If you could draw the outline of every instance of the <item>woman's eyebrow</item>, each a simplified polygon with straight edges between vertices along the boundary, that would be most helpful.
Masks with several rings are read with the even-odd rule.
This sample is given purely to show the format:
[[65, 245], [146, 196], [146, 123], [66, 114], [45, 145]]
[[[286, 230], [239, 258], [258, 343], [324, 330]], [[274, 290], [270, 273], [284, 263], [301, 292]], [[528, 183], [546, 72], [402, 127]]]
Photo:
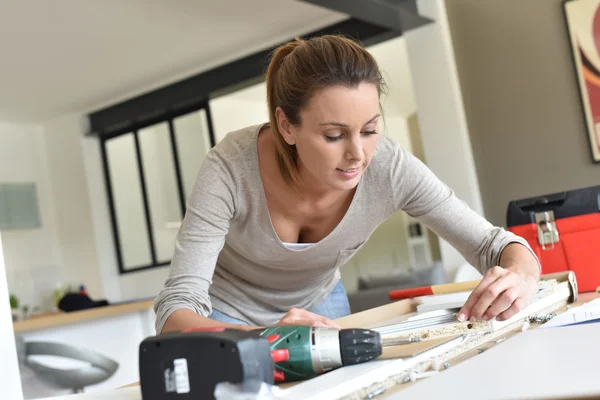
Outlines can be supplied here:
[[322, 125], [330, 125], [342, 127], [348, 127], [348, 125], [340, 122], [330, 121], [329, 122], [321, 123], [319, 124]]
[[[333, 121], [327, 121], [329, 122], [320, 123], [320, 125], [331, 125], [341, 127], [348, 127], [348, 125], [344, 123]], [[381, 116], [381, 114], [376, 114], [376, 115], [364, 124], [365, 125], [366, 125], [372, 122], [377, 118]]]
[[377, 118], [381, 116], [381, 114], [377, 113], [379, 114], [377, 114], [367, 122], [364, 124], [366, 125], [372, 122]]

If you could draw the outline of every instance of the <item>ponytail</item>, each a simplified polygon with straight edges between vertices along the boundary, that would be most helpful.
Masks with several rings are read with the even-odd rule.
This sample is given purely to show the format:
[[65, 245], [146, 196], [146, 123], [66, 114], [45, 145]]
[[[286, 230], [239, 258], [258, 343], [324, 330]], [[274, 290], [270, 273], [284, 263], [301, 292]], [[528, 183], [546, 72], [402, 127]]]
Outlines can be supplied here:
[[[267, 100], [269, 107], [269, 114], [270, 126], [277, 152], [276, 157], [279, 169], [283, 179], [291, 188], [296, 189], [295, 175], [291, 172], [297, 168], [297, 151], [295, 146], [289, 144], [284, 140], [277, 123], [276, 112], [277, 107], [282, 108], [288, 119], [294, 116], [285, 100], [285, 91], [290, 89], [288, 83], [289, 81], [285, 79], [286, 73], [289, 69], [282, 67], [291, 53], [305, 42], [301, 39], [297, 38], [296, 40], [285, 44], [276, 49], [273, 54], [266, 73]], [[287, 116], [290, 111], [290, 117]], [[284, 73], [280, 73], [283, 69]], [[290, 122], [295, 122], [290, 119]]]

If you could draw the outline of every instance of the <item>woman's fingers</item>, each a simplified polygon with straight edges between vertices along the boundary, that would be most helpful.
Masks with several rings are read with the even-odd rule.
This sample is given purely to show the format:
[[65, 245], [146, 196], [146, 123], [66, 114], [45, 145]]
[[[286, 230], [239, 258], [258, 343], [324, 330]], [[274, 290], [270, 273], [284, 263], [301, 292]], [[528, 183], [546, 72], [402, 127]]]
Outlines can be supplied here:
[[333, 321], [333, 320], [328, 319], [326, 320], [328, 321], [324, 322], [328, 327], [338, 329], [343, 329], [342, 326]]
[[294, 308], [289, 311], [280, 321], [277, 325], [301, 325], [317, 327], [324, 327], [329, 328], [342, 329], [341, 326], [330, 319], [329, 318], [312, 313], [306, 310], [298, 309]]
[[525, 307], [525, 302], [523, 298], [519, 298], [513, 302], [510, 308], [505, 311], [501, 313], [497, 316], [497, 320], [502, 321], [506, 320], [514, 316], [515, 315]]
[[498, 297], [494, 301], [483, 315], [483, 320], [487, 321], [492, 319], [496, 317], [503, 312], [509, 309], [517, 299], [519, 295], [519, 287], [513, 287], [506, 290]]
[[[467, 317], [461, 320], [469, 319], [472, 321], [481, 319], [486, 321], [495, 318], [502, 320], [508, 319], [524, 308], [535, 291], [537, 287], [537, 283], [534, 279], [505, 268], [496, 267], [488, 272], [480, 284], [473, 292], [459, 313], [465, 313]], [[496, 280], [492, 280], [495, 276]]]
[[[499, 278], [485, 289], [481, 294], [477, 302], [472, 309], [471, 318], [477, 320], [482, 320], [489, 307], [506, 291], [514, 285], [511, 279], [507, 275]], [[509, 307], [508, 304], [505, 309]]]
[[493, 283], [499, 279], [504, 273], [504, 268], [496, 266], [488, 270], [483, 278], [476, 288], [473, 291], [459, 312], [458, 317], [459, 321], [465, 321], [469, 319], [473, 319], [473, 309], [479, 301], [480, 298], [488, 287]]

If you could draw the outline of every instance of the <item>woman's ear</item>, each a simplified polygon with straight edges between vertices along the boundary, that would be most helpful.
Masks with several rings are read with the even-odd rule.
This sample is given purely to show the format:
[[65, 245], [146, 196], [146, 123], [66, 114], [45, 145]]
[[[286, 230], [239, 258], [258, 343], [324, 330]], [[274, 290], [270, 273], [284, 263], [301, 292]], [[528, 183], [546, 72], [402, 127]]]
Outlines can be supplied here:
[[296, 144], [296, 140], [295, 135], [294, 128], [287, 118], [283, 110], [279, 107], [277, 107], [275, 112], [277, 121], [278, 129], [283, 138], [287, 144], [292, 146]]

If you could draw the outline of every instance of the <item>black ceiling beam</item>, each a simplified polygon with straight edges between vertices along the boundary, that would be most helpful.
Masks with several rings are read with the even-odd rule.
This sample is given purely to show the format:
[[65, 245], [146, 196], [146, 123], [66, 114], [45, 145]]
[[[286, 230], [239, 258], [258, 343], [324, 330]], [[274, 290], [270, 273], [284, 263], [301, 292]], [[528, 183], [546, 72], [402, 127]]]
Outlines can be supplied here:
[[421, 26], [433, 22], [433, 21], [418, 14], [416, 0], [300, 0], [305, 2], [323, 7], [332, 10], [344, 13], [360, 19], [401, 33]]
[[[96, 134], [106, 138], [113, 137], [167, 116], [192, 111], [196, 106], [200, 107], [214, 93], [224, 94], [230, 91], [237, 90], [255, 83], [263, 77], [267, 67], [270, 55], [277, 45], [262, 51], [198, 74], [194, 76], [155, 90], [115, 105], [94, 112], [88, 115], [91, 130], [90, 134]], [[366, 47], [401, 35], [401, 33], [376, 24], [354, 18], [350, 18], [341, 22], [301, 36], [305, 38], [327, 34], [341, 34], [359, 40]]]

